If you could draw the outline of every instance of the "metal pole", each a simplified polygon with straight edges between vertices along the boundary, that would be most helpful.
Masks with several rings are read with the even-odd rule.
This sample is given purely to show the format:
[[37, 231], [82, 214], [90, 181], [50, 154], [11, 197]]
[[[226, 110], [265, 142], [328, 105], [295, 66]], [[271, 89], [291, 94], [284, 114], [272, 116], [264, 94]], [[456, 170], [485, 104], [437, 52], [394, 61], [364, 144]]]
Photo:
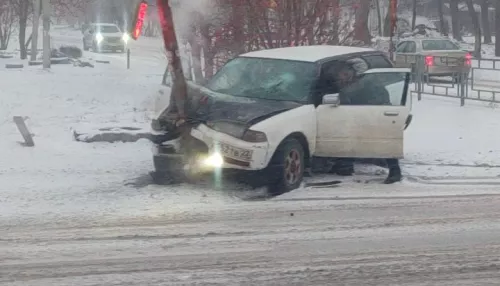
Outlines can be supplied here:
[[395, 47], [394, 46], [393, 39], [395, 31], [397, 20], [397, 0], [390, 0], [390, 8], [389, 6], [391, 16], [390, 27], [390, 45], [389, 49], [390, 55], [391, 60], [394, 60], [393, 56]]
[[38, 50], [38, 39], [39, 21], [41, 6], [41, 0], [34, 0], [34, 10], [33, 27], [32, 34], [31, 55], [31, 61], [35, 61], [36, 59], [37, 54]]
[[131, 52], [129, 47], [127, 50], [127, 69], [130, 69], [130, 64]]
[[51, 58], [50, 35], [50, 23], [51, 9], [50, 0], [42, 0], [43, 22], [43, 67], [46, 68], [50, 68], [51, 64]]
[[[187, 85], [184, 74], [180, 56], [176, 33], [174, 26], [172, 10], [170, 4], [170, 0], [157, 0], [157, 3], [164, 42], [165, 47], [170, 66], [172, 67], [172, 82], [171, 101], [177, 108], [179, 121], [182, 122], [186, 117], [187, 91]], [[172, 1], [174, 5], [179, 3], [179, 1]]]

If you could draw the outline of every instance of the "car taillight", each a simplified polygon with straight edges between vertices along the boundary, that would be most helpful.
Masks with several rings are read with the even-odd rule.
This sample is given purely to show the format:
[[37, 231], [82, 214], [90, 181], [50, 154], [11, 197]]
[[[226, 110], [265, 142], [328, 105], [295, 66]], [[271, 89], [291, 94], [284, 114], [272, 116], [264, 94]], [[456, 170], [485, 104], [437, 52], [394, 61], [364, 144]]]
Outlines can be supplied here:
[[467, 65], [471, 65], [472, 56], [469, 52], [467, 55], [466, 53], [465, 60], [465, 64]]
[[434, 64], [434, 57], [432, 56], [426, 56], [425, 59], [425, 65], [428, 66], [433, 66]]

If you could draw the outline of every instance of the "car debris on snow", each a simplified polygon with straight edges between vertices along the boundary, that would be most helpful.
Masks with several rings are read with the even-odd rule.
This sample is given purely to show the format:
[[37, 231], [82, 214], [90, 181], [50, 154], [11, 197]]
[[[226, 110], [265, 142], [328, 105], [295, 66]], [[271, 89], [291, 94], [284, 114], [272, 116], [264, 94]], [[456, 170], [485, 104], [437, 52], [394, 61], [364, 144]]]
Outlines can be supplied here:
[[25, 118], [21, 116], [14, 116], [13, 119], [19, 131], [25, 140], [26, 141], [20, 144], [27, 147], [34, 147], [34, 143], [33, 136], [28, 129], [25, 122]]

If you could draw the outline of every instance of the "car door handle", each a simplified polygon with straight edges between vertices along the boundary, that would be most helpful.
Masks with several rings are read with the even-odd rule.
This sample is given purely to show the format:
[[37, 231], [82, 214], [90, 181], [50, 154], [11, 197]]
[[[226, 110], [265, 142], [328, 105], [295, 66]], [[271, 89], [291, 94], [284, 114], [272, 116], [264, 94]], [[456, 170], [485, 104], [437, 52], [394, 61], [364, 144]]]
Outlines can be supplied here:
[[387, 116], [398, 116], [399, 114], [399, 112], [395, 111], [388, 111], [384, 112], [384, 115]]

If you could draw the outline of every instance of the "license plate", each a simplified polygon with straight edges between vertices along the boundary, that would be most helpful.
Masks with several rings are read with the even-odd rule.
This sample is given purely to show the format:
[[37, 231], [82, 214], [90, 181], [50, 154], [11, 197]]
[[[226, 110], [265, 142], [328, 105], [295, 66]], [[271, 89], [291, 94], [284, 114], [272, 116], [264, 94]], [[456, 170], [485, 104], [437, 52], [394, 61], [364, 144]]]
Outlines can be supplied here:
[[253, 151], [239, 148], [226, 144], [222, 143], [217, 143], [216, 148], [220, 151], [222, 155], [233, 159], [249, 162], [252, 159]]
[[441, 58], [441, 63], [447, 65], [456, 65], [458, 61], [456, 58]]

